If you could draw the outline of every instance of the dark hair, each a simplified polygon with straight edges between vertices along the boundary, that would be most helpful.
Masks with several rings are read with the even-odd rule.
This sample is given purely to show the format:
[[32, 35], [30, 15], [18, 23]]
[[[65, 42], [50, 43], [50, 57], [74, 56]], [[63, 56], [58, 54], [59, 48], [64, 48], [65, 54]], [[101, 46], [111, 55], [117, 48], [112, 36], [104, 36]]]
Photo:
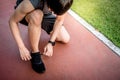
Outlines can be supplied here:
[[46, 0], [47, 2], [48, 7], [52, 10], [55, 14], [60, 15], [64, 14], [71, 6], [73, 2], [73, 0]]

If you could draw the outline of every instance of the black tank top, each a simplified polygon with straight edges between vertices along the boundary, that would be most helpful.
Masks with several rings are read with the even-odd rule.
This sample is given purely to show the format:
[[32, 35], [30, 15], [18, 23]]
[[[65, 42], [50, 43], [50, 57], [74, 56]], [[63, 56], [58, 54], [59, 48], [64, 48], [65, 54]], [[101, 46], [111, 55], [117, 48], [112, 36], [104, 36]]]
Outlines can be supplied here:
[[[31, 3], [35, 9], [39, 9], [43, 11], [44, 14], [47, 14], [52, 12], [48, 10], [50, 9], [48, 8], [46, 0], [30, 0]], [[23, 0], [17, 0], [16, 3], [15, 10], [16, 8]]]

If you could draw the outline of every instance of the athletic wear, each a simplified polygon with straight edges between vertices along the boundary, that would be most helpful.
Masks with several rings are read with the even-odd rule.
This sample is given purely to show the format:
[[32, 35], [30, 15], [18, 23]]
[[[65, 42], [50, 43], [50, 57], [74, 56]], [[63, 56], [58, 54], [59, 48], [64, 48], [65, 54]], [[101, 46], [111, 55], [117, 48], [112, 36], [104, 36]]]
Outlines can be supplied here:
[[[54, 21], [55, 23], [56, 18], [48, 9], [47, 5], [46, 0], [29, 0], [35, 9], [39, 9], [43, 11], [44, 14], [42, 24], [41, 23], [42, 29], [44, 29], [49, 35], [50, 33], [53, 29]], [[26, 20], [25, 19], [24, 17], [20, 22], [20, 23], [25, 25], [28, 26], [28, 24]], [[23, 0], [17, 0], [15, 8], [16, 10], [17, 7]], [[27, 5], [27, 4], [26, 3], [26, 5]]]
[[31, 58], [32, 56], [31, 62], [33, 70], [37, 72], [37, 73], [41, 73], [45, 72], [46, 69], [44, 64], [42, 60], [40, 52], [35, 52], [37, 53], [31, 53]]

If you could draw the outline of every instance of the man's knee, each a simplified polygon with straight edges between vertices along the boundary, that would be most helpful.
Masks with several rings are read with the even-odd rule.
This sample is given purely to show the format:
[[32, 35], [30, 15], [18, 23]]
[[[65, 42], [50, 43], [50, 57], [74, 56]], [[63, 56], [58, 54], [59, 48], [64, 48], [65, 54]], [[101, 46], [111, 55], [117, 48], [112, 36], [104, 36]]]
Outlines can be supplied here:
[[33, 24], [38, 26], [41, 25], [42, 20], [43, 16], [43, 12], [39, 10], [35, 10], [37, 11], [34, 11], [28, 15], [27, 19], [28, 23]]
[[69, 35], [65, 37], [62, 42], [66, 44], [70, 41], [70, 36]]
[[70, 40], [70, 35], [68, 34], [64, 36], [60, 36], [56, 38], [56, 41], [59, 41], [65, 44], [67, 44]]
[[70, 40], [70, 36], [68, 32], [67, 31], [64, 26], [62, 26], [58, 35], [57, 36], [56, 41], [59, 41], [63, 43], [68, 43]]

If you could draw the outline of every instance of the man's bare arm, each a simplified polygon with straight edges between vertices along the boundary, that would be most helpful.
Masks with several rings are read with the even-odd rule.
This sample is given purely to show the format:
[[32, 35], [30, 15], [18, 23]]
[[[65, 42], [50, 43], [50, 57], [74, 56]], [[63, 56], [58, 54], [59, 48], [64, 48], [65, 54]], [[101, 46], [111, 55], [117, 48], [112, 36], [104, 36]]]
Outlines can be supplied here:
[[[50, 41], [54, 42], [55, 41], [60, 30], [63, 24], [64, 19], [65, 15], [66, 14], [59, 16], [57, 16], [53, 29], [53, 30], [51, 34]], [[44, 53], [43, 54], [47, 56], [52, 56], [53, 54], [53, 46], [49, 43], [45, 46], [44, 51]]]
[[53, 42], [55, 41], [58, 34], [63, 24], [64, 20], [64, 18], [66, 14], [59, 16], [57, 16], [54, 26], [53, 31], [51, 36], [50, 41], [54, 41]]
[[[9, 23], [11, 31], [15, 39], [15, 41], [16, 41], [19, 48], [21, 54], [20, 54], [22, 59], [24, 60], [28, 60], [30, 56], [26, 56], [29, 54], [25, 55], [24, 55], [27, 51], [28, 54], [28, 51], [25, 46], [21, 37], [20, 32], [18, 26], [18, 22], [24, 18], [25, 16], [25, 15], [34, 10], [34, 8], [30, 2], [29, 0], [23, 0], [25, 1], [21, 2], [14, 12], [10, 18]], [[23, 55], [21, 55], [22, 53]]]
[[26, 14], [32, 11], [33, 10], [35, 9], [33, 7], [29, 0], [23, 0], [25, 1], [21, 2], [21, 4], [17, 7], [15, 11], [10, 18], [10, 22], [9, 20], [11, 30], [16, 41], [19, 47], [23, 45], [23, 43], [20, 35], [18, 26], [18, 22], [24, 18]]

